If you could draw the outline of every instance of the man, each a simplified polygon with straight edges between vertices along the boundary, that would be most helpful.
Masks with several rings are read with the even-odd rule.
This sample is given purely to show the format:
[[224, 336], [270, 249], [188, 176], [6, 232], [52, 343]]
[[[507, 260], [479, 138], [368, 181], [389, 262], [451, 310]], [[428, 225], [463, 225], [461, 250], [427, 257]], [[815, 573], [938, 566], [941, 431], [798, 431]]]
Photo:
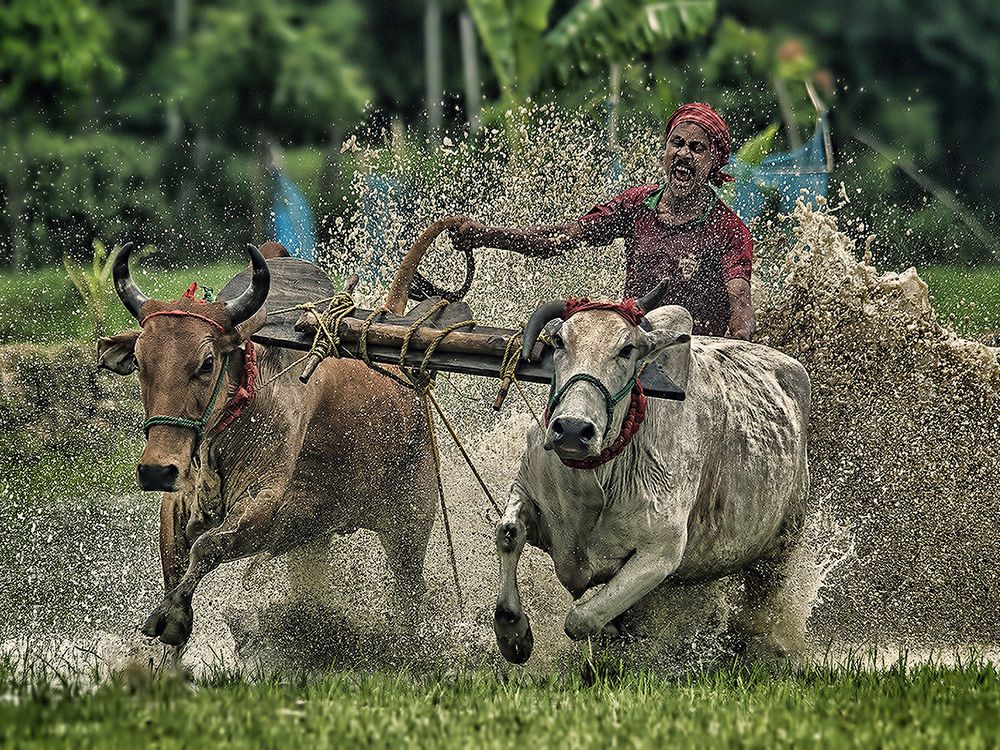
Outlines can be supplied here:
[[598, 205], [576, 221], [560, 226], [525, 228], [488, 227], [470, 219], [453, 232], [454, 242], [510, 250], [534, 257], [550, 257], [579, 244], [605, 245], [619, 237], [625, 238], [626, 264], [625, 297], [641, 297], [665, 278], [670, 282], [662, 303], [683, 305], [694, 317], [694, 333], [751, 340], [757, 327], [750, 292], [752, 239], [746, 225], [717, 196], [714, 189], [733, 178], [721, 171], [731, 155], [729, 132], [725, 120], [708, 104], [694, 103], [682, 105], [666, 122], [664, 147], [660, 162], [666, 183], [631, 188], [607, 202]]

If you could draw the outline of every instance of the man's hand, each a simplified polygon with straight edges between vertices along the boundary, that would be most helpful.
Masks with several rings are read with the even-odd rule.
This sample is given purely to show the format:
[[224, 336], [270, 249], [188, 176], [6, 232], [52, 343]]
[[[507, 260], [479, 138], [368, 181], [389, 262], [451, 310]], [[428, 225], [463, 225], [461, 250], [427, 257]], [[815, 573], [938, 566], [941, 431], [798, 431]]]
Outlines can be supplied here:
[[729, 324], [729, 337], [737, 339], [751, 341], [756, 333], [756, 322], [749, 282], [741, 278], [737, 278], [727, 281], [727, 288], [729, 293], [731, 312]]

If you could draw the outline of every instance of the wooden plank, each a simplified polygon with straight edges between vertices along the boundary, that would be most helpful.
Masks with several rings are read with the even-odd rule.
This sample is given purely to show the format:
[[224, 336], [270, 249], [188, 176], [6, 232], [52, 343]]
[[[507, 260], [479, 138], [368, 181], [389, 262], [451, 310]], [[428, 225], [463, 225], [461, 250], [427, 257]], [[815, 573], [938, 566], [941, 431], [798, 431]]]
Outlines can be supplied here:
[[[498, 353], [482, 353], [442, 351], [444, 342], [430, 359], [430, 368], [441, 371], [500, 378], [501, 347]], [[254, 340], [266, 345], [281, 346], [307, 352], [312, 346], [313, 336], [296, 331], [292, 325], [284, 328], [273, 327], [254, 336]], [[656, 364], [651, 364], [642, 374], [640, 380], [648, 396], [673, 400], [684, 400], [684, 392], [665, 375]], [[519, 362], [516, 373], [518, 379], [526, 382], [549, 383], [552, 378], [552, 349], [545, 346], [538, 362]], [[374, 343], [368, 347], [370, 359], [380, 364], [398, 364], [399, 346], [387, 346]], [[414, 347], [407, 355], [406, 362], [407, 366], [419, 366], [424, 356], [424, 351]], [[356, 342], [350, 342], [346, 348], [352, 354], [357, 355]], [[513, 331], [503, 331], [509, 335]]]
[[[328, 298], [338, 291], [319, 266], [296, 258], [279, 258], [267, 261], [273, 277], [267, 303], [269, 312], [267, 324], [251, 338], [261, 344], [309, 352], [314, 335], [296, 331], [294, 326], [303, 311], [287, 309]], [[451, 334], [444, 340], [429, 362], [433, 370], [500, 378], [500, 362], [506, 341], [514, 330], [477, 325]], [[372, 336], [368, 350], [371, 360], [380, 364], [398, 364], [399, 346], [386, 344], [406, 331], [434, 302], [429, 301], [413, 307], [405, 317], [386, 314], [380, 317], [378, 327], [381, 338]], [[435, 330], [467, 318], [470, 312], [465, 303], [452, 303], [414, 333], [406, 362], [408, 366], [420, 366], [428, 342], [437, 336]], [[518, 362], [517, 379], [527, 382], [549, 383], [553, 375], [551, 349], [538, 344], [533, 352], [533, 362]], [[653, 397], [682, 401], [685, 393], [653, 364], [642, 373], [641, 381], [646, 394]], [[219, 294], [220, 299], [232, 299], [246, 289], [250, 276], [249, 268], [232, 279]], [[345, 332], [358, 332], [371, 311], [357, 308], [345, 322]], [[349, 344], [352, 353], [356, 354], [356, 344]]]
[[[470, 326], [450, 332], [438, 345], [438, 351], [456, 353], [489, 354], [501, 359], [506, 350], [509, 338], [517, 332], [506, 329], [486, 329]], [[394, 323], [374, 323], [368, 328], [367, 339], [370, 345], [394, 346], [398, 351], [409, 336], [408, 348], [425, 350], [440, 336], [441, 328], [421, 326], [411, 331], [411, 326]], [[350, 343], [358, 341], [364, 330], [364, 322], [358, 318], [346, 317], [339, 324], [338, 335], [341, 340]], [[295, 329], [310, 336], [315, 335], [316, 323], [296, 324]], [[533, 349], [531, 359], [536, 360], [541, 356], [544, 345], [538, 342]]]

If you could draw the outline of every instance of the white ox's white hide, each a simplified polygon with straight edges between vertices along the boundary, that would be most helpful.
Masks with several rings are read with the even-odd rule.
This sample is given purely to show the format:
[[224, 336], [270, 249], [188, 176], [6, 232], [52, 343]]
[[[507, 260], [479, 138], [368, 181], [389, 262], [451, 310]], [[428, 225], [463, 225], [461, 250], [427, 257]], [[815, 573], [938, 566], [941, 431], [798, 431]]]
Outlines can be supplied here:
[[808, 489], [807, 436], [810, 390], [809, 376], [798, 361], [763, 345], [711, 337], [690, 337], [691, 317], [683, 308], [668, 305], [647, 315], [652, 331], [642, 331], [611, 311], [587, 311], [548, 325], [547, 330], [555, 345], [555, 384], [559, 388], [578, 372], [595, 376], [613, 393], [626, 385], [642, 358], [656, 359], [666, 373], [687, 390], [684, 402], [649, 398], [645, 423], [621, 455], [594, 469], [572, 469], [562, 463], [560, 456], [576, 459], [597, 455], [618, 433], [629, 406], [627, 397], [616, 406], [607, 436], [606, 398], [588, 381], [575, 381], [553, 411], [545, 434], [534, 425], [496, 537], [502, 578], [495, 616], [497, 642], [506, 659], [521, 664], [530, 656], [533, 640], [517, 589], [516, 566], [526, 541], [551, 555], [559, 581], [577, 600], [589, 589], [604, 584], [589, 600], [573, 604], [565, 621], [565, 633], [574, 640], [617, 630], [615, 620], [660, 585], [710, 581], [739, 571], [746, 577], [747, 599], [733, 629], [758, 647], [785, 652], [801, 647], [805, 621], [789, 623], [780, 592], [791, 572], [790, 556], [799, 542]]

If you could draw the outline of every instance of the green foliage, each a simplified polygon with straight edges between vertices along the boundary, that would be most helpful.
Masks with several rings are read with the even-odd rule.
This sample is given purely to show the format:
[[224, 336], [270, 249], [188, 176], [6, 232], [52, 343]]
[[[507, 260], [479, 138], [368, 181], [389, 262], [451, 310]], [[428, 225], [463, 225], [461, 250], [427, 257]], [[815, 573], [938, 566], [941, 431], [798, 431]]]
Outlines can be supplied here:
[[731, 164], [730, 172], [734, 178], [733, 182], [726, 183], [719, 191], [720, 196], [725, 203], [730, 204], [735, 193], [735, 186], [746, 180], [753, 179], [751, 167], [759, 166], [772, 149], [779, 127], [778, 123], [773, 123], [762, 131], [749, 139], [737, 150], [735, 161]]
[[[794, 34], [808, 41], [812, 56], [829, 72], [830, 84], [836, 77], [835, 126], [842, 163], [852, 157], [868, 162], [867, 149], [852, 140], [856, 130], [871, 132], [894, 152], [912, 158], [920, 170], [960, 197], [999, 236], [995, 207], [1000, 200], [1000, 129], [986, 125], [1000, 119], [1000, 17], [994, 0], [970, 0], [960, 3], [944, 3], [933, 0], [887, 0], [877, 3], [849, 0], [835, 4], [765, 4], [749, 0], [729, 0], [729, 12], [743, 22], [766, 30], [773, 36]], [[847, 179], [850, 187], [861, 187], [864, 202], [906, 205], [927, 193], [909, 179], [898, 174], [887, 192], [883, 173], [849, 166], [836, 177]], [[995, 246], [958, 231], [944, 244], [937, 238], [933, 243], [945, 248], [959, 245], [962, 253], [943, 252], [938, 259], [995, 261]], [[874, 226], [880, 234], [890, 232], [893, 243], [908, 229], [884, 223]]]
[[[110, 35], [108, 24], [98, 8], [85, 0], [6, 0], [0, 19], [0, 112], [41, 109], [60, 117], [57, 105], [73, 104], [88, 95], [93, 84], [102, 77], [113, 78], [121, 72], [109, 56]], [[59, 95], [68, 95], [70, 99], [59, 102]]]
[[950, 321], [961, 335], [974, 339], [989, 337], [991, 345], [1000, 345], [1000, 303], [1000, 267], [993, 265], [984, 265], [976, 268], [944, 266], [933, 266], [921, 269], [918, 274], [929, 286], [934, 310], [938, 316]]
[[736, 158], [746, 164], [753, 166], [759, 166], [770, 152], [779, 129], [778, 123], [772, 123], [763, 131], [747, 140], [737, 151]]
[[356, 6], [343, 0], [318, 6], [275, 3], [268, 0], [230, 0], [204, 9], [189, 43], [178, 51], [174, 67], [178, 74], [177, 85], [173, 93], [194, 125], [234, 145], [255, 145], [257, 137], [266, 133], [296, 142], [327, 139], [335, 126], [344, 127], [355, 123], [370, 93], [359, 70], [343, 55], [344, 44], [356, 31], [359, 18]]
[[469, 7], [501, 90], [501, 109], [524, 102], [536, 93], [543, 82], [561, 79], [563, 83], [614, 62], [626, 61], [638, 55], [663, 49], [672, 42], [706, 33], [715, 16], [715, 0], [579, 0], [555, 21], [551, 20], [552, 0], [468, 0]]
[[[67, 255], [62, 260], [68, 278], [80, 295], [93, 326], [94, 340], [107, 334], [107, 318], [113, 290], [111, 278], [115, 258], [120, 248], [116, 245], [111, 252], [104, 243], [95, 240], [93, 244], [93, 255], [91, 265], [87, 267]], [[147, 246], [132, 255], [139, 260], [154, 251], [153, 246]]]
[[[71, 339], [91, 346], [94, 341], [94, 329], [80, 295], [62, 268], [47, 268], [31, 272], [14, 274], [0, 273], [0, 345], [16, 342], [29, 342], [37, 344], [56, 344]], [[150, 263], [132, 265], [132, 275], [146, 294], [159, 299], [177, 299], [191, 281], [219, 290], [245, 267], [238, 250], [227, 254], [230, 260], [210, 265], [166, 269], [153, 267]], [[110, 302], [106, 309], [106, 330], [115, 333], [133, 328], [135, 322], [113, 294], [108, 294]]]
[[[0, 155], [0, 179], [8, 184], [15, 173], [30, 185], [16, 229], [22, 232], [35, 250], [27, 265], [35, 266], [56, 260], [66, 253], [73, 253], [90, 244], [90, 238], [119, 234], [125, 224], [132, 233], [163, 237], [171, 208], [155, 184], [163, 153], [155, 145], [105, 132], [69, 138], [37, 129], [19, 142], [11, 143]], [[13, 233], [15, 226], [2, 226], [11, 218], [9, 212], [0, 219], [0, 227]]]
[[548, 54], [564, 80], [568, 80], [576, 66], [585, 71], [611, 61], [622, 62], [646, 54], [659, 51], [676, 41], [695, 38], [708, 30], [715, 19], [716, 0], [602, 0], [598, 2], [583, 0], [566, 13], [546, 36]]

